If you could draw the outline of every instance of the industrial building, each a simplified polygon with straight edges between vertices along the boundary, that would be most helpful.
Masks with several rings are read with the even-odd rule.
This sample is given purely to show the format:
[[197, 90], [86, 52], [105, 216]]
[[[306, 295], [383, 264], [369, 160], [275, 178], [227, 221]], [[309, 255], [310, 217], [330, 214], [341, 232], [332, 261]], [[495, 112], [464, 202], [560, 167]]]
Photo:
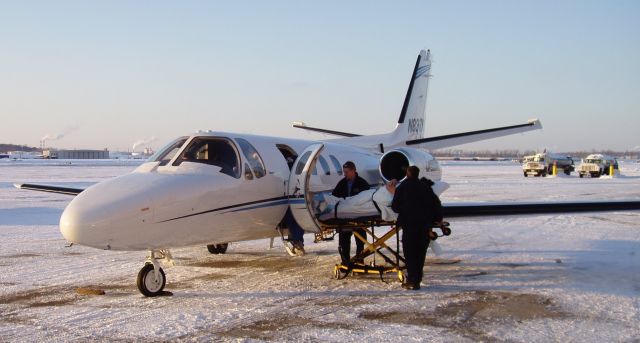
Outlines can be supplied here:
[[109, 151], [106, 149], [103, 150], [44, 150], [43, 153], [44, 158], [55, 159], [110, 159]]

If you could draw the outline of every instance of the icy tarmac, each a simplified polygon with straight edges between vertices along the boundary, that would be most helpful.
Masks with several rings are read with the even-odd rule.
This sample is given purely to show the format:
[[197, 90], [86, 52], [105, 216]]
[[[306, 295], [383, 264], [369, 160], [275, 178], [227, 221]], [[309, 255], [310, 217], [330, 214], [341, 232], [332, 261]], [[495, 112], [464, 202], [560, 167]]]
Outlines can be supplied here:
[[[272, 250], [267, 240], [233, 243], [225, 255], [210, 255], [204, 246], [173, 250], [177, 266], [167, 269], [167, 290], [174, 293], [173, 297], [143, 298], [134, 284], [147, 252], [115, 252], [75, 246], [68, 249], [58, 229], [58, 219], [70, 196], [13, 189], [13, 182], [44, 183], [80, 187], [131, 171], [138, 162], [0, 161], [0, 341], [403, 341], [463, 342], [468, 341], [565, 342], [640, 341], [640, 212], [590, 213], [565, 215], [521, 216], [452, 221], [453, 236], [438, 240], [444, 253], [436, 257], [430, 251], [425, 272], [425, 284], [420, 291], [403, 291], [395, 278], [389, 276], [386, 283], [375, 277], [349, 277], [343, 280], [332, 279], [333, 266], [338, 260], [336, 241], [313, 244], [313, 235], [305, 235], [307, 256], [289, 257], [278, 240]], [[507, 162], [445, 162], [443, 179], [452, 185], [442, 198], [446, 201], [607, 200], [640, 198], [640, 164], [630, 160], [620, 163], [622, 177], [580, 179], [576, 175], [541, 178], [523, 178], [520, 165]], [[77, 288], [101, 289], [106, 295], [78, 295]]]

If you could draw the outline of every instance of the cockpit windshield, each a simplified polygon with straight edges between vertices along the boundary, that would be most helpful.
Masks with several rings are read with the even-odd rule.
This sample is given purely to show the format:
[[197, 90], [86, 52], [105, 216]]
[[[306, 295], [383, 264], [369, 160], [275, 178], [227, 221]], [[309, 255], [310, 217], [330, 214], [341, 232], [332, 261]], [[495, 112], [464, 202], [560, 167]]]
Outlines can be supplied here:
[[602, 160], [598, 159], [586, 159], [585, 162], [586, 163], [601, 164], [602, 162]]
[[164, 147], [158, 151], [147, 160], [147, 162], [153, 162], [160, 161], [159, 166], [163, 166], [167, 164], [175, 155], [179, 151], [189, 137], [179, 137], [169, 143]]
[[176, 166], [180, 165], [184, 162], [201, 163], [216, 166], [221, 168], [220, 172], [236, 178], [240, 178], [239, 157], [234, 146], [228, 138], [218, 137], [195, 137], [176, 160], [172, 165]]

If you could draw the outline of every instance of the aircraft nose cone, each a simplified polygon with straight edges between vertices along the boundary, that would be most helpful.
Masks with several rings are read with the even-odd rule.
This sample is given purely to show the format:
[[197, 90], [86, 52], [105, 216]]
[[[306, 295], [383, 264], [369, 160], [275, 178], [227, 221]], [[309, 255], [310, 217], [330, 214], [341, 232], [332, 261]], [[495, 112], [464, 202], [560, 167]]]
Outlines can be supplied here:
[[60, 220], [60, 230], [64, 238], [68, 241], [74, 243], [78, 243], [78, 238], [79, 226], [77, 222], [67, 209], [63, 213]]
[[101, 244], [101, 236], [111, 227], [110, 219], [102, 217], [93, 211], [88, 211], [75, 204], [73, 200], [63, 212], [60, 221], [60, 230], [64, 238], [71, 243], [102, 248], [106, 248]]
[[120, 250], [125, 250], [146, 239], [145, 235], [139, 234], [140, 228], [151, 223], [153, 216], [152, 198], [149, 193], [155, 190], [154, 183], [157, 178], [147, 173], [134, 173], [101, 182], [86, 189], [76, 196], [68, 205], [60, 218], [60, 230], [65, 239], [72, 243], [101, 249]]

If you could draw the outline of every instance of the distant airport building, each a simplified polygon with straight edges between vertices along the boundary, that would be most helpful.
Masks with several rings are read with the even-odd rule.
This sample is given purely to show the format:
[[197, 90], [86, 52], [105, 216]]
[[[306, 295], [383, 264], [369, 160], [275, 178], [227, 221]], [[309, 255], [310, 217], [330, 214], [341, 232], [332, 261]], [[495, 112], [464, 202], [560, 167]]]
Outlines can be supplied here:
[[106, 149], [102, 150], [46, 150], [43, 152], [44, 158], [55, 159], [109, 159], [109, 151]]
[[41, 159], [44, 157], [43, 156], [40, 152], [36, 151], [31, 152], [29, 151], [11, 151], [7, 153], [8, 157], [9, 158], [14, 160], [21, 159]]

